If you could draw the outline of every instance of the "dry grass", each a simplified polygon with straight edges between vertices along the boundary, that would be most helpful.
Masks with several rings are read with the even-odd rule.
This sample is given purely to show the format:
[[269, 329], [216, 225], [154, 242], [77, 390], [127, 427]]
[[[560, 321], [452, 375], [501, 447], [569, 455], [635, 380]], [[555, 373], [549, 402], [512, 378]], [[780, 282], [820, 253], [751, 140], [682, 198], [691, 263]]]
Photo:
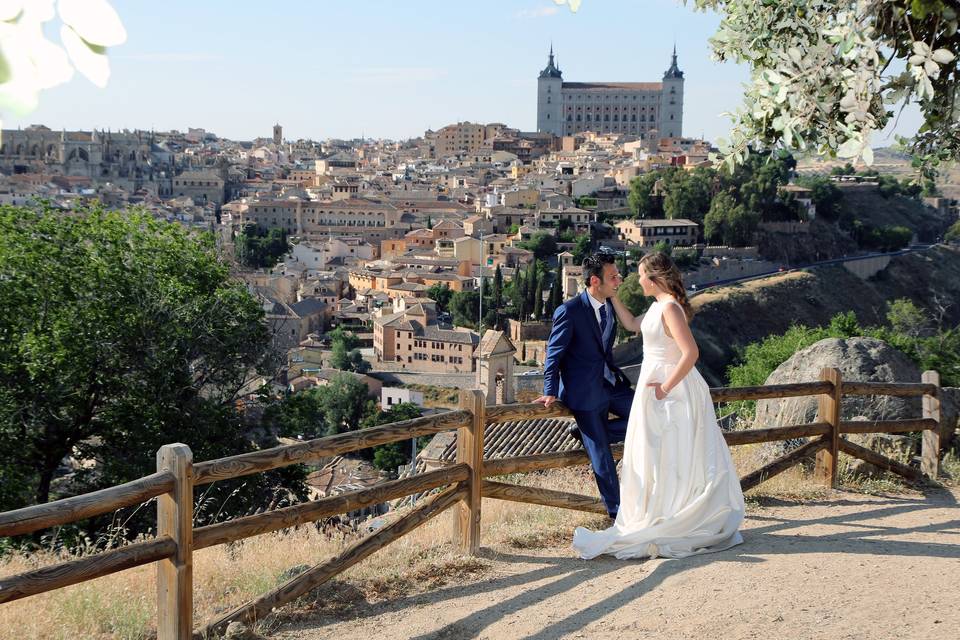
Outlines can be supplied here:
[[413, 383], [397, 385], [401, 387], [422, 393], [424, 398], [424, 406], [428, 408], [443, 409], [449, 409], [454, 410], [459, 408], [459, 403], [460, 389]]
[[[481, 558], [463, 558], [450, 543], [451, 519], [446, 513], [349, 570], [318, 591], [285, 608], [276, 619], [266, 621], [273, 628], [279, 621], [347, 615], [356, 607], [436, 588], [447, 583], [475, 580], [489, 571], [491, 564]], [[154, 567], [149, 565], [2, 606], [1, 640], [118, 639], [133, 640], [151, 637], [156, 610], [154, 599]], [[284, 533], [263, 535], [232, 545], [206, 549], [195, 553], [195, 617], [198, 624], [277, 586], [302, 569], [326, 561], [344, 548], [351, 540], [329, 538], [310, 526]], [[485, 500], [481, 531], [483, 546], [506, 551], [567, 546], [574, 526], [603, 527], [606, 519], [597, 515], [497, 500]], [[756, 508], [768, 497], [801, 501], [825, 497], [826, 490], [813, 482], [802, 467], [795, 467], [747, 493], [748, 510]], [[498, 479], [597, 496], [591, 471], [586, 466]], [[15, 574], [57, 561], [50, 553], [29, 557], [12, 557], [0, 562], [0, 576]], [[735, 464], [742, 475], [763, 463], [759, 444], [732, 448]], [[906, 487], [882, 475], [860, 490], [897, 491]], [[954, 477], [960, 477], [960, 462], [954, 454], [943, 465]], [[848, 478], [843, 479], [846, 488], [859, 488]]]

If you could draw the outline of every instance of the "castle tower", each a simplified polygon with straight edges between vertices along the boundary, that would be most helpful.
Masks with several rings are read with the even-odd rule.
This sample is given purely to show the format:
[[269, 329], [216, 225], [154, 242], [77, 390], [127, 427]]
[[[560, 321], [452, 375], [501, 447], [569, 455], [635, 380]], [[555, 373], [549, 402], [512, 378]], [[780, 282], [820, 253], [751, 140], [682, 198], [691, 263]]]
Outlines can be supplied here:
[[547, 66], [540, 72], [538, 80], [538, 92], [537, 131], [542, 132], [548, 132], [561, 137], [564, 133], [562, 117], [562, 71], [555, 65], [553, 49], [551, 45]]
[[487, 330], [480, 341], [473, 355], [476, 360], [477, 386], [485, 395], [487, 405], [509, 404], [515, 402], [514, 357], [516, 348], [503, 331]]
[[277, 123], [273, 127], [273, 143], [278, 146], [282, 144], [282, 126]]
[[661, 136], [670, 138], [683, 136], [682, 135], [684, 73], [678, 69], [676, 47], [674, 46], [671, 66], [664, 74], [662, 84], [661, 102], [659, 112], [660, 116], [658, 129]]

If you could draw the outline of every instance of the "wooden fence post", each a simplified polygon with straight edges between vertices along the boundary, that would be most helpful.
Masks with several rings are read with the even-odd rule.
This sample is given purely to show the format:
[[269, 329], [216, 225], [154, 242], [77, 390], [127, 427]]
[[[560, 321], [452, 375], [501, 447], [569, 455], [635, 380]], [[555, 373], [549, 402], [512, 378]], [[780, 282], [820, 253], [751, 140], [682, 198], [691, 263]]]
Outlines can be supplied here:
[[830, 487], [836, 488], [837, 482], [837, 466], [839, 451], [840, 429], [840, 413], [842, 397], [842, 377], [838, 368], [825, 368], [821, 370], [820, 380], [833, 383], [833, 389], [830, 393], [818, 395], [818, 411], [817, 422], [827, 422], [831, 426], [830, 445], [817, 453], [814, 475], [817, 480]]
[[[931, 480], [936, 480], [939, 472], [941, 413], [939, 395], [924, 394], [922, 398], [922, 417], [926, 419], [933, 419], [937, 421], [937, 426], [933, 429], [929, 429], [922, 432], [921, 469]], [[940, 384], [940, 377], [937, 371], [928, 370], [923, 372], [921, 382], [936, 385], [939, 392]]]
[[474, 555], [479, 551], [481, 511], [481, 495], [483, 479], [483, 456], [485, 421], [485, 397], [482, 390], [462, 390], [460, 397], [460, 408], [472, 412], [472, 418], [468, 425], [460, 428], [457, 435], [457, 462], [467, 464], [470, 469], [470, 475], [467, 481], [468, 489], [467, 495], [454, 510], [454, 540], [460, 547], [463, 553]]
[[170, 471], [177, 478], [172, 492], [158, 496], [157, 511], [157, 537], [168, 536], [177, 543], [176, 555], [157, 562], [157, 640], [190, 640], [192, 633], [192, 617], [193, 489], [193, 467], [192, 452], [187, 445], [176, 443], [161, 447], [157, 454], [157, 471]]

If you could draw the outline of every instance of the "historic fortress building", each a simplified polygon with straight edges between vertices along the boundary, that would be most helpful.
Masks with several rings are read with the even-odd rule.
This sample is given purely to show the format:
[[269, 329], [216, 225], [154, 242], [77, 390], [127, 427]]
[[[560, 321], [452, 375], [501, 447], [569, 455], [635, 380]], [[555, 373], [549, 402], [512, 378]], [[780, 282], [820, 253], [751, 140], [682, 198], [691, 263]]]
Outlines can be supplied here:
[[552, 46], [547, 66], [540, 72], [538, 82], [537, 130], [563, 137], [581, 132], [618, 133], [647, 137], [652, 130], [660, 137], [682, 137], [682, 123], [684, 77], [677, 64], [677, 55], [674, 47], [671, 66], [664, 74], [661, 82], [564, 82], [561, 71], [555, 64]]

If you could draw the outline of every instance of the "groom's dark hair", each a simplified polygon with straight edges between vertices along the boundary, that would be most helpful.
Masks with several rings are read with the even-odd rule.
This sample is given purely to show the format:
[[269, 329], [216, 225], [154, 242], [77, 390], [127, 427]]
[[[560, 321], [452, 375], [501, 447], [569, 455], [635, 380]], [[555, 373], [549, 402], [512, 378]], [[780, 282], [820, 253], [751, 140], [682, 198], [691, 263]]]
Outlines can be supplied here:
[[585, 285], [589, 288], [592, 276], [596, 276], [602, 283], [604, 279], [603, 273], [604, 265], [615, 263], [615, 256], [609, 253], [602, 253], [598, 252], [587, 256], [582, 263], [583, 271], [583, 277]]

